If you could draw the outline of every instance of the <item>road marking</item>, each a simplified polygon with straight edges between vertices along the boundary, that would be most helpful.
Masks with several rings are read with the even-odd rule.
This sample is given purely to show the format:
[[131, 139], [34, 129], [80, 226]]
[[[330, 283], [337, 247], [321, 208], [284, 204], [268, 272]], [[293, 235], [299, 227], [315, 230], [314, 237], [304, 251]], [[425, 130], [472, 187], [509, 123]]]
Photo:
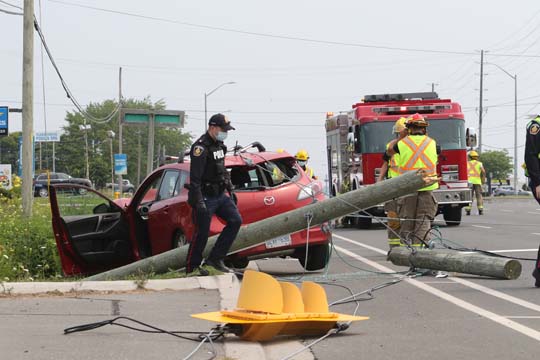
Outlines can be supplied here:
[[491, 227], [487, 226], [475, 225], [471, 225], [474, 227], [482, 228], [487, 229], [491, 229]]
[[332, 234], [333, 237], [336, 237], [343, 240], [365, 248], [371, 250], [380, 254], [386, 255], [387, 253], [388, 252], [375, 247], [361, 243], [355, 241], [350, 239], [336, 234]]
[[531, 214], [538, 215], [538, 212], [528, 212], [526, 213]]
[[540, 316], [505, 316], [506, 318], [513, 319], [540, 319]]
[[[515, 249], [513, 250], [491, 250], [488, 252], [495, 253], [504, 253], [521, 252], [535, 252], [539, 250], [537, 249]], [[538, 235], [540, 235], [539, 233]]]
[[[540, 332], [520, 324], [505, 317], [489, 311], [444, 292], [424, 283], [414, 279], [407, 278], [403, 280], [417, 287], [436, 296], [464, 309], [472, 312], [532, 338], [540, 342]], [[338, 250], [368, 265], [373, 267], [382, 272], [386, 272], [393, 273], [393, 270], [376, 262], [370, 260], [338, 246], [334, 245]], [[359, 243], [353, 240], [334, 234], [334, 236], [344, 240], [366, 248], [371, 248], [376, 249], [378, 253], [385, 253], [384, 251], [364, 244]], [[529, 303], [535, 307], [537, 307], [537, 305]], [[454, 278], [450, 278], [451, 280], [455, 280]], [[526, 303], [526, 301], [520, 300]]]
[[540, 233], [532, 233], [530, 234], [536, 235], [540, 235]]

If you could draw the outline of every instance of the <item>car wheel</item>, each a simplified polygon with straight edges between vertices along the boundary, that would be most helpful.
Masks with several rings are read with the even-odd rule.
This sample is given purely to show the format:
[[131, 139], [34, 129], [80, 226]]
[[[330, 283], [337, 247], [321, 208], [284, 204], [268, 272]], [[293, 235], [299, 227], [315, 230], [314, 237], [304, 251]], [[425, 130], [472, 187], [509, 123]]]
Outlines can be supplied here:
[[126, 192], [130, 195], [128, 196], [133, 196], [134, 192], [134, 189], [130, 189]]
[[78, 188], [77, 191], [79, 195], [83, 195], [87, 194], [87, 189], [82, 188]]
[[45, 187], [43, 187], [39, 189], [38, 194], [41, 197], [48, 197], [48, 189]]
[[172, 248], [178, 248], [188, 244], [188, 243], [187, 239], [185, 235], [181, 230], [177, 230], [174, 235], [173, 237], [172, 244]]
[[244, 257], [245, 258], [233, 258], [227, 259], [225, 260], [225, 264], [230, 267], [237, 269], [244, 269], [248, 266], [249, 262], [249, 260], [248, 259]]
[[323, 269], [329, 261], [330, 250], [329, 252], [329, 244], [322, 244], [320, 245], [315, 245], [309, 246], [308, 253], [308, 257], [307, 262], [305, 256], [305, 247], [301, 247], [297, 249], [296, 253], [297, 258], [301, 265], [305, 270], [312, 271]]

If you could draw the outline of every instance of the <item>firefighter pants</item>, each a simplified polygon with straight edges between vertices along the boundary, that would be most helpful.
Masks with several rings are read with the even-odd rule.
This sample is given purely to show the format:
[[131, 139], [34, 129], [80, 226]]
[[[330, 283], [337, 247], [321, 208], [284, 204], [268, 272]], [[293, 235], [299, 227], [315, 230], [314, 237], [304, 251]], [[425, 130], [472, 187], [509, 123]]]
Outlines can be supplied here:
[[387, 231], [388, 240], [388, 244], [390, 248], [400, 245], [400, 240], [399, 236], [400, 226], [399, 214], [398, 205], [398, 199], [395, 199], [388, 201], [384, 204], [384, 208], [386, 212], [387, 216], [387, 224], [388, 228]]
[[[477, 204], [477, 208], [480, 210], [484, 209], [483, 208], [483, 204], [482, 187], [480, 184], [470, 184], [473, 186], [471, 187], [472, 193], [472, 200], [476, 197]], [[472, 207], [472, 201], [471, 202], [471, 206], [466, 206], [465, 209], [468, 212], [470, 212]]]
[[236, 206], [231, 198], [222, 193], [217, 196], [205, 196], [204, 201], [206, 206], [206, 210], [197, 210], [195, 207], [192, 212], [193, 222], [196, 225], [192, 240], [189, 247], [186, 265], [186, 272], [188, 273], [194, 270], [201, 264], [209, 233], [211, 220], [214, 214], [225, 221], [226, 225], [219, 235], [207, 259], [216, 260], [222, 260], [227, 254], [239, 230], [242, 223], [242, 219]]
[[[535, 189], [536, 188], [536, 184], [529, 180], [529, 186], [531, 189], [534, 197], [538, 203], [539, 205], [540, 203], [540, 198], [537, 197]], [[536, 263], [536, 272], [538, 275], [536, 276], [540, 276], [540, 246], [539, 248]], [[538, 278], [537, 281], [540, 281], [540, 278]]]
[[437, 202], [432, 194], [432, 191], [419, 191], [414, 194], [403, 197], [398, 200], [399, 212], [399, 216], [401, 220], [400, 236], [403, 241], [413, 245], [420, 245], [429, 241], [429, 231], [431, 227], [431, 222], [434, 218], [437, 212]]

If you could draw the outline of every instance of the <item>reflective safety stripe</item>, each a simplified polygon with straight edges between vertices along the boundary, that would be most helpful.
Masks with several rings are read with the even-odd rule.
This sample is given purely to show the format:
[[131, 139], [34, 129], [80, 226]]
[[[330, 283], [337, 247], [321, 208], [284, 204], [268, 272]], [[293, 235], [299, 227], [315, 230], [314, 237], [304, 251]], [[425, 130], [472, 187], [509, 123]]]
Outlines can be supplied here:
[[468, 173], [468, 181], [473, 184], [476, 184], [481, 185], [482, 181], [481, 180], [481, 171], [483, 167], [482, 163], [476, 160], [470, 160], [467, 165]]
[[[388, 178], [392, 178], [396, 177], [400, 175], [399, 170], [399, 155], [400, 154], [396, 153], [390, 158], [390, 160], [388, 163]], [[391, 142], [390, 142], [386, 145], [386, 149], [388, 149]]]
[[311, 178], [313, 178], [314, 174], [314, 172], [312, 168], [308, 167], [306, 167], [305, 173]]
[[391, 245], [400, 245], [400, 239], [398, 238], [396, 239], [388, 239], [388, 244]]
[[[426, 169], [429, 174], [434, 174], [436, 166], [426, 154], [425, 152], [428, 147], [433, 141], [430, 137], [425, 136], [421, 143], [417, 145], [410, 137], [406, 137], [401, 141], [412, 151], [412, 155], [409, 159], [404, 165], [400, 166], [400, 172], [403, 173], [406, 171], [417, 169]], [[422, 162], [423, 166], [416, 165], [418, 161]]]

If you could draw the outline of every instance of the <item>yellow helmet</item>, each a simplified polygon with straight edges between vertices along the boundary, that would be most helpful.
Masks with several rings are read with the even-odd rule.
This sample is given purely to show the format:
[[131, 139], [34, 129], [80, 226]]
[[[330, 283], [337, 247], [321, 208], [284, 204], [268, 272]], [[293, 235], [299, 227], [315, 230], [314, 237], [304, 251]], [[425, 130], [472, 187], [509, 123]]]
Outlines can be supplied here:
[[276, 150], [277, 153], [281, 153], [285, 152], [285, 149], [284, 148], [280, 148]]
[[405, 125], [407, 121], [407, 118], [404, 117], [400, 117], [395, 123], [393, 127], [393, 133], [399, 133], [407, 127]]
[[479, 156], [477, 152], [473, 150], [471, 151], [470, 151], [468, 155], [469, 155], [470, 158], [478, 158]]
[[298, 151], [295, 156], [296, 159], [302, 161], [307, 161], [309, 159], [309, 155], [307, 151], [304, 149], [302, 149]]

